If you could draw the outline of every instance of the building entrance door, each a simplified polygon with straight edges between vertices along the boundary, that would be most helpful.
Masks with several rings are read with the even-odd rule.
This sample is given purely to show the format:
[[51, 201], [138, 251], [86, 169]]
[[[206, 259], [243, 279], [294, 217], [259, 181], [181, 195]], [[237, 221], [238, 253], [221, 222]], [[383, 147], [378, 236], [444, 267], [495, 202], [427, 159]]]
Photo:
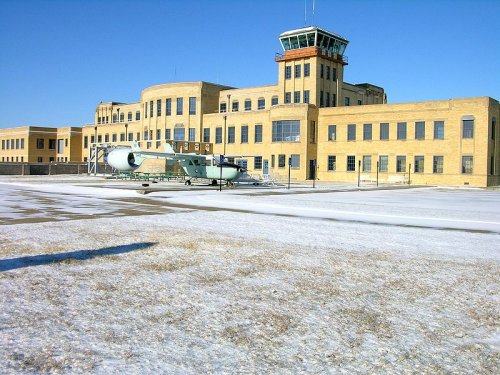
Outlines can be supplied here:
[[269, 173], [269, 163], [267, 159], [266, 159], [264, 160], [263, 161], [263, 175], [268, 175]]
[[309, 178], [310, 180], [314, 180], [315, 179], [316, 165], [316, 161], [315, 159], [311, 159], [309, 165]]

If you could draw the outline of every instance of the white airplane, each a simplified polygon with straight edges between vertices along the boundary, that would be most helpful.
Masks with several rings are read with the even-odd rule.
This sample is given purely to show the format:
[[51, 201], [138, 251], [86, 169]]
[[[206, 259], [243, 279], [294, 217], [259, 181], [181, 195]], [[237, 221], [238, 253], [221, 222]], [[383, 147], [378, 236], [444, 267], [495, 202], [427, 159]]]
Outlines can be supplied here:
[[202, 155], [182, 153], [175, 153], [171, 145], [167, 143], [164, 144], [164, 152], [142, 151], [136, 142], [132, 142], [132, 147], [118, 147], [112, 150], [107, 156], [107, 161], [110, 166], [119, 171], [133, 171], [140, 167], [140, 166], [145, 159], [163, 159], [177, 161], [190, 178], [186, 182], [187, 185], [191, 185], [191, 178], [198, 178], [211, 179], [213, 185], [216, 185], [218, 180], [225, 180], [230, 184], [242, 174], [246, 169], [236, 164], [225, 162], [220, 163], [220, 159], [212, 155]]

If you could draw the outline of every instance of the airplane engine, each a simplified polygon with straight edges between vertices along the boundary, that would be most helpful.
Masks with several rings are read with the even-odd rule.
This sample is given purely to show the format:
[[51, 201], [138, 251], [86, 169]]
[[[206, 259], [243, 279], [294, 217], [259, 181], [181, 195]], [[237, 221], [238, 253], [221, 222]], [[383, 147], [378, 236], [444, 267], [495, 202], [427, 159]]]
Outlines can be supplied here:
[[110, 166], [120, 171], [132, 171], [140, 167], [141, 164], [144, 159], [142, 158], [136, 158], [130, 148], [116, 148], [109, 153], [107, 157], [107, 161]]

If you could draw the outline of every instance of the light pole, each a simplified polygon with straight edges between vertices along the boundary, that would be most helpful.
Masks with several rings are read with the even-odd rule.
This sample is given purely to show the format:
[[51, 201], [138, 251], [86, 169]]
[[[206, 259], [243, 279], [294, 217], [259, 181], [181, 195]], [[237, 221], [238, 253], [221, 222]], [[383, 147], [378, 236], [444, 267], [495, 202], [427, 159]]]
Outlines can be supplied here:
[[226, 153], [226, 135], [227, 137], [226, 131], [227, 115], [225, 115], [223, 116], [224, 120], [224, 131], [223, 148], [223, 155], [227, 154]]
[[126, 122], [125, 127], [125, 142], [127, 142], [128, 138], [128, 125]]

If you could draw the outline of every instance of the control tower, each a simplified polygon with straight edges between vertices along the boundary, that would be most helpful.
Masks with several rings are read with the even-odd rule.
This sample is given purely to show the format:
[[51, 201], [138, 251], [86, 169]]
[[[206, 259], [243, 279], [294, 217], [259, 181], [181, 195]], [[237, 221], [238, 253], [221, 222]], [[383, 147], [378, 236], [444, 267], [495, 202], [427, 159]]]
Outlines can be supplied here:
[[277, 54], [275, 60], [279, 65], [279, 76], [278, 85], [282, 96], [279, 101], [286, 104], [293, 103], [307, 103], [314, 104], [318, 107], [333, 107], [342, 105], [343, 73], [344, 66], [348, 64], [347, 58], [344, 54], [348, 40], [338, 35], [317, 27], [307, 27], [282, 33], [279, 37], [284, 52]]

